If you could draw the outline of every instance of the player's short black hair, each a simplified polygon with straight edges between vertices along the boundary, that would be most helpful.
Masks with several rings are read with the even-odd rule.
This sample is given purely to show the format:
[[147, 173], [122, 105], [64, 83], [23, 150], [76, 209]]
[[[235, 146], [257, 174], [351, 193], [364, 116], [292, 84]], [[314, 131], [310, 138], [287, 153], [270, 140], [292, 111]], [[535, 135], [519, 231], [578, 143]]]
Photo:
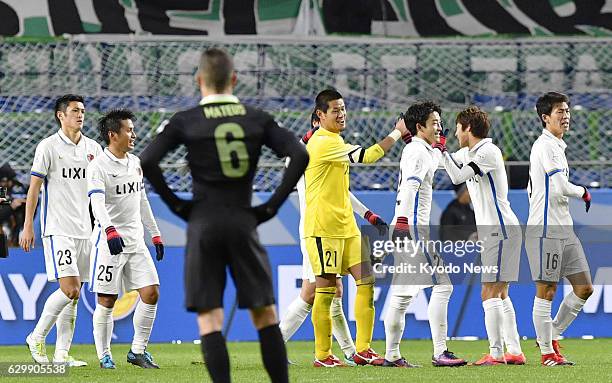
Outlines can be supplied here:
[[82, 96], [74, 94], [65, 94], [56, 100], [54, 108], [54, 117], [58, 125], [61, 127], [61, 122], [57, 116], [57, 112], [61, 111], [62, 112], [66, 112], [69, 103], [74, 101], [84, 103], [84, 99]]
[[417, 133], [417, 129], [416, 127], [417, 123], [425, 126], [426, 122], [429, 117], [431, 113], [436, 112], [441, 115], [441, 109], [440, 105], [430, 100], [418, 102], [410, 106], [404, 114], [404, 120], [407, 128], [414, 137]]
[[315, 99], [315, 115], [317, 110], [321, 110], [324, 113], [326, 113], [329, 105], [328, 104], [329, 102], [343, 98], [341, 94], [337, 90], [329, 88], [331, 89], [326, 89], [318, 93]]
[[563, 93], [557, 92], [548, 92], [537, 99], [536, 108], [538, 118], [545, 129], [546, 125], [541, 115], [550, 115], [555, 105], [565, 102], [569, 105], [570, 104], [569, 97]]
[[110, 111], [103, 116], [98, 120], [98, 125], [99, 133], [101, 137], [105, 142], [108, 145], [110, 142], [109, 132], [119, 133], [122, 125], [121, 122], [124, 120], [129, 120], [136, 121], [136, 118], [133, 112], [127, 109], [116, 109]]
[[203, 79], [205, 84], [216, 91], [221, 92], [229, 86], [234, 72], [234, 66], [232, 57], [226, 50], [219, 48], [209, 48], [201, 54], [198, 70]]
[[316, 115], [316, 110], [312, 112], [310, 120], [311, 126], [311, 128], [314, 128], [314, 123], [316, 122], [320, 122], [320, 120], [317, 114]]
[[466, 129], [468, 125], [471, 127], [471, 132], [474, 137], [481, 138], [486, 138], [490, 129], [490, 122], [488, 118], [488, 114], [476, 106], [472, 105], [463, 110], [459, 112], [456, 118], [456, 123], [460, 123], [462, 126], [462, 130]]

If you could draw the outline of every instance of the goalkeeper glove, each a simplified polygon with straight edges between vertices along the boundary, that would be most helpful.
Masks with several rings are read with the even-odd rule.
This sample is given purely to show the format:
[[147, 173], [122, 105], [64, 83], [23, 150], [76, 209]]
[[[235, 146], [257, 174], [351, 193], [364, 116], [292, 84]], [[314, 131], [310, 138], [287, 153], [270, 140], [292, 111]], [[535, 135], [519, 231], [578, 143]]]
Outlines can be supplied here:
[[592, 198], [590, 193], [586, 187], [582, 185], [580, 185], [584, 188], [585, 192], [582, 197], [582, 199], [585, 203], [585, 211], [588, 212], [590, 208], [591, 204], [591, 200]]
[[309, 140], [316, 131], [319, 128], [313, 128], [309, 130], [308, 130], [301, 139], [304, 144], [307, 144]]
[[154, 236], [153, 238], [152, 236], [152, 241], [155, 247], [156, 253], [156, 259], [157, 261], [161, 261], [163, 259], [164, 255], [164, 247], [163, 242], [161, 238], [161, 236]]
[[432, 145], [432, 147], [437, 149], [441, 151], [441, 153], [443, 153], [447, 151], [446, 144], [446, 134], [447, 136], [449, 130], [448, 129], [444, 130], [446, 131], [440, 132], [440, 140]]
[[401, 216], [397, 218], [394, 228], [392, 237], [393, 239], [398, 238], [403, 238], [407, 237], [408, 239], [412, 239], [410, 234], [409, 227], [408, 218], [406, 217]]
[[[407, 131], [400, 136], [406, 145], [412, 141], [412, 135], [408, 129], [405, 130]], [[404, 121], [404, 123], [406, 127], [407, 128], [406, 118], [405, 117], [404, 113], [400, 113], [398, 119], [396, 120], [403, 119]]]
[[125, 246], [124, 242], [122, 238], [116, 230], [114, 226], [110, 226], [105, 229], [106, 234], [108, 246], [111, 254], [114, 255], [120, 254]]
[[378, 215], [369, 210], [364, 214], [364, 219], [365, 219], [378, 230], [379, 234], [379, 235], [384, 236], [388, 231], [388, 226], [386, 222]]

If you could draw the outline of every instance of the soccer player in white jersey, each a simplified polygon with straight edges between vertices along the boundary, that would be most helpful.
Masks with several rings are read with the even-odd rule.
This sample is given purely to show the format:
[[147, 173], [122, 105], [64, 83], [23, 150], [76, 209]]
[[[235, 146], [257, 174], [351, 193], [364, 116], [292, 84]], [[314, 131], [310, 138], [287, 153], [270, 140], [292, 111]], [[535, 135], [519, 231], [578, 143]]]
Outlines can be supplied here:
[[[530, 156], [530, 180], [528, 188], [530, 206], [525, 245], [536, 290], [532, 315], [538, 342], [542, 356], [541, 363], [545, 366], [552, 366], [574, 364], [564, 358], [559, 351], [558, 338], [576, 317], [593, 291], [589, 267], [580, 241], [573, 231], [573, 222], [569, 210], [569, 197], [580, 198], [584, 201], [588, 213], [592, 198], [586, 187], [572, 184], [569, 180], [569, 169], [565, 153], [566, 144], [563, 140], [564, 133], [570, 129], [570, 110], [568, 97], [562, 93], [550, 92], [538, 98], [536, 106], [537, 113], [544, 129], [541, 135], [533, 144]], [[551, 317], [551, 304], [556, 292], [558, 282], [565, 277], [571, 283], [573, 291], [565, 296], [553, 321]]]
[[[490, 124], [487, 114], [476, 106], [470, 106], [457, 114], [455, 135], [459, 142], [460, 150], [452, 155], [448, 152], [442, 143], [433, 145], [443, 153], [444, 166], [454, 185], [466, 182], [474, 208], [479, 241], [483, 241], [483, 250], [480, 254], [483, 270], [489, 270], [481, 274], [482, 290], [481, 294], [485, 316], [485, 324], [491, 352], [473, 364], [483, 366], [502, 364], [523, 364], [527, 361], [521, 349], [513, 305], [508, 294], [509, 282], [518, 280], [522, 235], [518, 220], [511, 208], [507, 198], [508, 182], [501, 151], [488, 136]], [[504, 342], [508, 351], [504, 356]]]
[[[300, 214], [299, 230], [300, 240], [300, 248], [303, 256], [302, 271], [302, 284], [299, 296], [291, 302], [279, 325], [285, 342], [287, 342], [301, 326], [311, 311], [315, 293], [315, 278], [306, 249], [304, 231], [305, 186], [303, 177], [301, 177], [296, 186], [298, 195]], [[331, 311], [332, 319], [332, 332], [344, 355], [344, 363], [351, 366], [357, 366], [351, 358], [356, 351], [342, 306], [342, 296], [343, 288], [341, 276], [337, 277], [336, 294], [332, 301]], [[376, 227], [383, 227], [387, 226], [380, 216], [372, 212], [351, 193], [349, 192], [350, 199], [354, 212]], [[301, 143], [306, 145], [309, 139], [319, 126], [319, 118], [314, 112], [311, 116], [311, 129], [301, 138]]]
[[[432, 101], [423, 101], [410, 106], [404, 116], [406, 127], [413, 136], [412, 141], [404, 148], [401, 156], [397, 198], [394, 217], [392, 223], [395, 227], [394, 238], [407, 236], [415, 240], [427, 241], [429, 237], [429, 229], [432, 195], [432, 186], [434, 174], [438, 167], [442, 156], [440, 151], [433, 149], [432, 144], [440, 141], [441, 131], [441, 107]], [[468, 363], [465, 360], [457, 357], [447, 349], [446, 341], [447, 335], [447, 315], [448, 305], [453, 288], [447, 275], [436, 273], [433, 277], [428, 275], [395, 275], [390, 289], [391, 299], [384, 319], [386, 338], [386, 350], [384, 366], [409, 368], [415, 366], [406, 361], [400, 353], [400, 342], [404, 333], [406, 311], [412, 299], [424, 288], [432, 287], [432, 292], [428, 307], [428, 315], [434, 348], [432, 362], [433, 366], [462, 366]], [[433, 251], [424, 248], [417, 254], [407, 254], [406, 258], [414, 256], [416, 260], [434, 266], [443, 264], [441, 258]], [[407, 259], [396, 251], [395, 256], [396, 264]]]
[[137, 290], [140, 298], [133, 316], [134, 334], [131, 348], [127, 355], [127, 362], [145, 368], [159, 368], [146, 349], [156, 314], [159, 294], [159, 277], [144, 239], [143, 223], [151, 237], [156, 249], [156, 257], [159, 262], [163, 259], [164, 249], [159, 230], [150, 207], [144, 187], [142, 171], [139, 158], [129, 152], [133, 150], [136, 137], [133, 122], [135, 118], [132, 112], [127, 110], [113, 110], [100, 119], [98, 125], [101, 136], [108, 145], [102, 154], [91, 163], [87, 175], [87, 186], [93, 212], [96, 220], [92, 238], [91, 277], [90, 290], [97, 293], [98, 300], [93, 317], [93, 331], [96, 348], [101, 368], [115, 369], [110, 346], [113, 327], [112, 311], [119, 294], [123, 291]]
[[20, 240], [20, 246], [28, 253], [34, 246], [33, 219], [39, 197], [39, 193], [42, 187], [41, 215], [40, 220], [47, 276], [49, 281], [59, 281], [59, 288], [49, 296], [34, 330], [27, 336], [26, 341], [33, 359], [38, 363], [49, 363], [44, 340], [55, 323], [57, 328], [57, 339], [53, 362], [64, 363], [70, 366], [86, 366], [86, 362], [76, 360], [68, 354], [74, 332], [81, 284], [89, 280], [89, 265], [91, 224], [87, 194], [86, 170], [90, 162], [101, 154], [101, 146], [82, 134], [85, 110], [82, 96], [69, 94], [61, 97], [55, 103], [55, 118], [60, 127], [59, 131], [41, 141], [37, 146], [31, 172], [31, 179], [27, 197], [24, 227]]

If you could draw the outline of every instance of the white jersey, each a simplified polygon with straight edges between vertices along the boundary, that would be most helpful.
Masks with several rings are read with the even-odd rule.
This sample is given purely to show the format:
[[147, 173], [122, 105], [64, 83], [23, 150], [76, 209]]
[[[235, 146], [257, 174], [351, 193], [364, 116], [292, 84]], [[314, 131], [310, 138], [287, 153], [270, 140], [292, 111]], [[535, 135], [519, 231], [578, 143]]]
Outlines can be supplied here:
[[395, 225], [398, 217], [407, 217], [413, 238], [418, 239], [422, 235], [414, 236], [414, 230], [417, 226], [420, 232], [428, 232], [432, 202], [433, 179], [435, 172], [439, 167], [441, 156], [440, 151], [432, 148], [427, 142], [420, 138], [414, 137], [410, 143], [405, 146], [402, 152], [400, 163], [400, 170], [398, 178], [398, 191], [394, 217], [391, 225]]
[[[97, 158], [90, 164], [87, 179], [88, 194], [92, 201], [92, 207], [96, 220], [96, 227], [91, 239], [97, 243], [98, 238], [105, 238], [105, 229], [109, 226], [114, 226], [117, 231], [125, 243], [123, 253], [135, 253], [139, 246], [144, 240], [143, 222], [152, 237], [161, 235], [153, 216], [146, 194], [143, 181], [143, 174], [138, 157], [128, 153], [126, 159], [118, 159], [106, 148], [101, 156]], [[102, 200], [103, 196], [104, 205], [102, 207]]]
[[[447, 152], [444, 158], [445, 167], [454, 183], [466, 182], [467, 187], [471, 198], [475, 214], [475, 219], [480, 240], [493, 239], [505, 239], [515, 235], [520, 235], [521, 231], [518, 220], [511, 207], [507, 198], [508, 190], [508, 181], [501, 150], [494, 144], [490, 138], [484, 138], [471, 149], [466, 147], [451, 155]], [[472, 161], [480, 170], [480, 174], [476, 174], [467, 180], [453, 178], [459, 166], [468, 166]]]
[[84, 239], [90, 238], [91, 227], [87, 194], [86, 170], [90, 162], [101, 155], [102, 150], [99, 144], [81, 134], [79, 142], [75, 145], [60, 129], [57, 133], [41, 141], [36, 148], [34, 159], [31, 170], [32, 175], [43, 179], [43, 184], [41, 200], [41, 236], [45, 237], [53, 235]]
[[530, 155], [530, 168], [529, 173], [530, 179], [528, 187], [530, 209], [529, 207], [528, 229], [525, 233], [531, 237], [562, 238], [569, 238], [573, 232], [572, 227], [573, 223], [569, 210], [569, 196], [580, 198], [584, 193], [584, 188], [569, 183], [569, 168], [565, 154], [566, 144], [563, 140], [556, 137], [545, 128], [540, 136], [533, 144]]

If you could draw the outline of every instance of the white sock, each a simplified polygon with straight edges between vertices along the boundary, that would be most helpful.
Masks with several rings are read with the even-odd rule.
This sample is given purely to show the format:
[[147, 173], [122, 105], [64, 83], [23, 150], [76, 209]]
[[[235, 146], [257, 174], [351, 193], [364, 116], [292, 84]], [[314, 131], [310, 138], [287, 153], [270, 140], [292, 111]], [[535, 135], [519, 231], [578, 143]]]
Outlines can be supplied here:
[[147, 304], [141, 300], [137, 305], [133, 316], [134, 336], [131, 348], [132, 352], [136, 354], [142, 354], [147, 346], [152, 329], [156, 314], [157, 304], [153, 305]]
[[552, 327], [551, 310], [552, 302], [541, 298], [535, 297], [534, 300], [532, 315], [538, 343], [540, 347], [541, 354], [543, 355], [553, 353], [554, 351], [552, 347]]
[[101, 359], [106, 355], [112, 356], [110, 347], [114, 324], [112, 316], [113, 308], [107, 308], [97, 303], [93, 316], [93, 334], [98, 358]]
[[330, 310], [332, 319], [332, 333], [339, 345], [345, 356], [352, 356], [356, 351], [348, 325], [343, 311], [342, 298], [334, 297], [332, 303]]
[[503, 357], [502, 329], [503, 313], [503, 307], [501, 298], [491, 298], [486, 300], [482, 303], [485, 315], [485, 325], [488, 337], [490, 348], [490, 353], [493, 358], [499, 359]]
[[405, 315], [413, 296], [392, 296], [384, 320], [385, 334], [386, 348], [385, 359], [391, 362], [395, 361], [401, 358], [400, 345], [405, 326]]
[[552, 340], [558, 340], [559, 337], [576, 318], [578, 314], [582, 309], [586, 301], [580, 298], [572, 291], [567, 295], [564, 298], [552, 323]]
[[437, 357], [447, 350], [446, 339], [447, 338], [448, 324], [447, 317], [448, 305], [453, 289], [453, 285], [436, 285], [432, 288], [432, 292], [428, 307], [428, 315], [433, 345], [433, 356]]
[[45, 303], [40, 317], [32, 333], [34, 338], [39, 341], [44, 341], [50, 330], [55, 323], [59, 314], [72, 300], [65, 295], [60, 289], [58, 289], [50, 295]]
[[64, 308], [57, 317], [56, 325], [57, 335], [55, 353], [55, 359], [62, 360], [68, 355], [74, 334], [78, 303], [78, 299], [75, 299]]
[[516, 321], [516, 316], [512, 301], [509, 296], [502, 300], [503, 310], [503, 338], [506, 345], [507, 350], [510, 354], [517, 355], [523, 354], [520, 343], [520, 339], [517, 328]]
[[298, 295], [291, 303], [288, 307], [286, 312], [282, 320], [279, 325], [284, 341], [287, 342], [301, 326], [312, 309], [312, 305], [307, 303]]

